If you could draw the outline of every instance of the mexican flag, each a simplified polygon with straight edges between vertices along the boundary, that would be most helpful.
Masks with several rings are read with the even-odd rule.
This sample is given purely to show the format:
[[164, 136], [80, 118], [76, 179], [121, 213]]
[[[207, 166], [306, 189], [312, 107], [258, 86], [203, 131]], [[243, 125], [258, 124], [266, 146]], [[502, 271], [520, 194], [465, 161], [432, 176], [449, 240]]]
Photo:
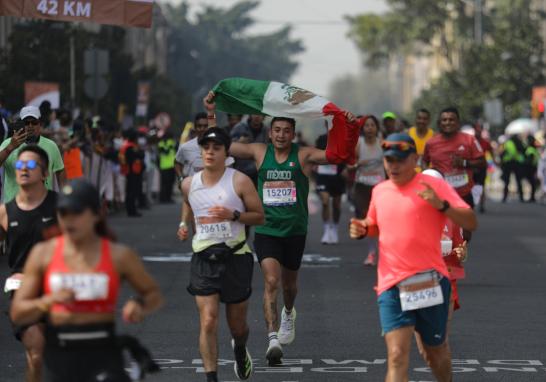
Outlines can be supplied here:
[[328, 145], [326, 151], [327, 157], [330, 163], [339, 163], [343, 162], [354, 163], [355, 159], [355, 149], [360, 127], [365, 122], [364, 118], [354, 122], [348, 121], [343, 110], [328, 100], [309, 91], [295, 86], [273, 81], [264, 81], [241, 78], [227, 78], [219, 82], [212, 90], [215, 95], [214, 100], [217, 110], [233, 114], [263, 114], [275, 117], [306, 118], [319, 118], [333, 115], [332, 127], [328, 134]]

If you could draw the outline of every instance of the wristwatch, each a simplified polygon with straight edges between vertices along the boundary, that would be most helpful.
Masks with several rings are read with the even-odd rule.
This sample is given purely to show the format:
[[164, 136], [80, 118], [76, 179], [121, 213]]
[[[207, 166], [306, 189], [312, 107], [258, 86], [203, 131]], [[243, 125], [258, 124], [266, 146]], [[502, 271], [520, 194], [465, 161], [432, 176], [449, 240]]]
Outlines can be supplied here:
[[442, 206], [439, 210], [439, 211], [443, 213], [447, 211], [450, 207], [450, 203], [446, 200], [444, 200]]
[[186, 228], [187, 226], [186, 222], [183, 221], [179, 223], [179, 228]]
[[233, 211], [233, 216], [232, 221], [238, 221], [240, 219], [240, 215], [241, 215], [240, 211], [236, 210]]

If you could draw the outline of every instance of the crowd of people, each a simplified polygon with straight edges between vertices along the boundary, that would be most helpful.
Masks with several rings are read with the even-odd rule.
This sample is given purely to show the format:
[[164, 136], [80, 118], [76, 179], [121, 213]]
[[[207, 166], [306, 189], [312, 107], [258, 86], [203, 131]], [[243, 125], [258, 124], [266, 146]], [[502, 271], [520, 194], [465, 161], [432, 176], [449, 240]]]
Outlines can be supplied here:
[[[11, 318], [15, 335], [24, 345], [28, 362], [27, 381], [61, 381], [100, 377], [105, 381], [127, 381], [120, 350], [128, 347], [144, 371], [158, 370], [146, 349], [133, 338], [116, 335], [115, 312], [121, 280], [127, 280], [138, 296], [127, 301], [121, 310], [124, 321], [136, 323], [162, 306], [163, 298], [157, 285], [133, 250], [118, 243], [106, 223], [106, 211], [124, 205], [128, 216], [141, 216], [138, 208], [149, 208], [152, 202], [173, 203], [173, 190], [178, 187], [183, 197], [177, 233], [180, 240], [193, 240], [188, 292], [194, 297], [200, 320], [199, 348], [208, 382], [217, 382], [219, 305], [225, 303], [235, 361], [234, 372], [241, 381], [250, 378], [254, 366], [248, 347], [248, 305], [252, 290], [254, 261], [248, 240], [253, 226], [254, 246], [264, 282], [263, 309], [268, 345], [263, 354], [271, 367], [281, 365], [287, 347], [296, 339], [298, 277], [308, 236], [309, 200], [313, 178], [322, 206], [323, 234], [320, 242], [327, 245], [338, 244], [343, 194], [347, 193], [355, 214], [350, 220], [350, 238], [363, 240], [364, 265], [377, 266], [377, 302], [388, 355], [387, 381], [407, 381], [411, 343], [413, 338], [438, 381], [452, 381], [448, 331], [453, 312], [461, 307], [456, 281], [463, 278], [468, 245], [478, 224], [473, 208], [485, 212], [484, 195], [489, 160], [500, 164], [506, 184], [503, 201], [508, 200], [510, 174], [533, 183], [528, 201], [534, 201], [544, 155], [532, 136], [512, 136], [494, 145], [478, 122], [470, 132], [464, 132], [458, 110], [450, 106], [439, 112], [434, 130], [430, 111], [417, 109], [414, 127], [400, 121], [394, 113], [359, 116], [344, 111], [346, 122], [361, 129], [359, 140], [330, 142], [339, 138], [331, 127], [309, 147], [296, 132], [296, 120], [275, 115], [267, 125], [262, 115], [228, 115], [228, 126], [217, 126], [214, 92], [203, 99], [204, 112], [196, 114], [190, 131], [177, 140], [170, 130], [154, 126], [122, 129], [97, 119], [71, 118], [71, 112], [26, 106], [2, 123], [7, 135], [0, 148], [0, 162], [3, 172], [2, 193], [4, 204], [0, 205], [0, 238], [4, 240], [11, 274], [4, 286], [11, 299]], [[341, 163], [329, 159], [328, 150], [334, 145], [357, 159]], [[523, 188], [518, 185], [519, 198], [524, 201]]]

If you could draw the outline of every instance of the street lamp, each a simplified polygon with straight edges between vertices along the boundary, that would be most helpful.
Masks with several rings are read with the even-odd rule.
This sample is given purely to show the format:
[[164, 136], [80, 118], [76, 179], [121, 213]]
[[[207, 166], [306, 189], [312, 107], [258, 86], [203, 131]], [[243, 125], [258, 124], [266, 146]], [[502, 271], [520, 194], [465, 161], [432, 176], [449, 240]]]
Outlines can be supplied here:
[[474, 10], [474, 39], [477, 44], [481, 44], [482, 42], [483, 29], [482, 22], [482, 6], [483, 8], [482, 0], [459, 0], [465, 4], [472, 6]]

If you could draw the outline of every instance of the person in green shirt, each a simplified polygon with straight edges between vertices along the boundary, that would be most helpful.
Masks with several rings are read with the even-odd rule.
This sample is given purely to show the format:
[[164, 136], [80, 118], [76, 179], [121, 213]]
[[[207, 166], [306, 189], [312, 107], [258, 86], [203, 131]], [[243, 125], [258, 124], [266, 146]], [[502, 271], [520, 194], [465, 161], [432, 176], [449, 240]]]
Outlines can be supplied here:
[[48, 174], [45, 180], [45, 184], [49, 191], [53, 189], [54, 175], [57, 181], [60, 190], [65, 183], [66, 179], [62, 157], [57, 144], [53, 141], [40, 135], [41, 134], [42, 124], [40, 110], [34, 106], [24, 106], [20, 112], [21, 128], [14, 132], [13, 137], [6, 139], [0, 146], [0, 164], [4, 169], [4, 181], [2, 193], [3, 202], [8, 202], [15, 197], [19, 189], [15, 179], [15, 173], [14, 164], [17, 159], [19, 151], [28, 144], [34, 144], [40, 147], [46, 151], [49, 159]]
[[[301, 147], [293, 142], [296, 135], [294, 118], [273, 117], [269, 133], [270, 143], [232, 143], [229, 152], [235, 158], [253, 160], [258, 170], [258, 194], [263, 204], [265, 215], [265, 224], [256, 227], [254, 245], [264, 278], [264, 312], [268, 333], [269, 345], [265, 355], [270, 366], [282, 363], [282, 346], [292, 343], [295, 338], [295, 327], [296, 311], [294, 307], [297, 291], [297, 278], [305, 247], [308, 225], [308, 211], [307, 202], [309, 190], [309, 179], [314, 165], [328, 164], [325, 151], [312, 147]], [[209, 127], [216, 127], [214, 93], [210, 92], [204, 99], [204, 105], [208, 114]], [[278, 319], [277, 298], [281, 284], [284, 301], [280, 325]], [[346, 111], [347, 120], [353, 121], [355, 117]]]
[[518, 136], [514, 135], [507, 140], [502, 146], [500, 155], [501, 159], [502, 179], [504, 183], [503, 202], [506, 202], [508, 197], [511, 174], [514, 173], [515, 175], [518, 193], [520, 202], [524, 202], [523, 190], [522, 186], [523, 170], [525, 155], [524, 157], [525, 147]]

